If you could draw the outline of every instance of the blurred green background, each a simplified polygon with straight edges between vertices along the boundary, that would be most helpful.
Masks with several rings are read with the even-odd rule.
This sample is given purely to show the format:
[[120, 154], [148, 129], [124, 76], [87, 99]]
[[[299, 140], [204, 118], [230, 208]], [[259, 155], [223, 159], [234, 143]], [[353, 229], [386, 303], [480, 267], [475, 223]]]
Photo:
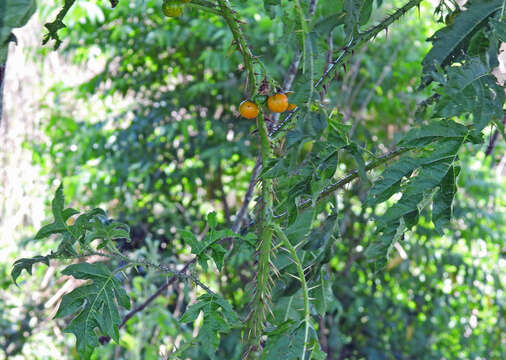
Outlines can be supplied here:
[[[182, 18], [167, 20], [160, 11], [161, 0], [124, 0], [113, 10], [106, 1], [79, 1], [66, 18], [67, 29], [62, 30], [63, 46], [56, 52], [40, 43], [44, 31], [41, 24], [54, 17], [59, 4], [46, 0], [25, 28], [16, 30], [19, 46], [11, 45], [7, 67], [4, 114], [0, 134], [0, 359], [74, 359], [73, 337], [62, 332], [65, 322], [51, 320], [61, 297], [72, 285], [70, 279], [60, 278], [56, 266], [37, 266], [32, 277], [23, 277], [19, 289], [10, 280], [10, 269], [15, 258], [48, 252], [51, 242], [32, 241], [35, 232], [48, 215], [48, 204], [59, 181], [64, 184], [67, 204], [80, 209], [103, 207], [114, 217], [131, 225], [133, 242], [119, 245], [122, 250], [160, 262], [180, 263], [190, 254], [175, 229], [190, 227], [196, 234], [204, 231], [206, 215], [215, 210], [222, 225], [231, 225], [242, 202], [256, 158], [257, 144], [251, 134], [255, 127], [254, 122], [236, 116], [245, 81], [239, 53], [231, 51], [232, 35], [219, 17], [187, 8]], [[451, 231], [440, 237], [429, 221], [422, 220], [393, 251], [386, 269], [374, 274], [362, 259], [363, 246], [373, 235], [370, 212], [360, 206], [366, 190], [356, 184], [339, 193], [342, 199], [341, 237], [330, 264], [333, 295], [330, 326], [325, 329], [326, 349], [336, 359], [506, 359], [505, 305], [506, 161], [504, 140], [500, 138], [491, 155], [485, 156], [485, 146], [468, 145], [461, 157], [462, 168]], [[416, 123], [415, 108], [429, 92], [417, 92], [423, 57], [430, 47], [425, 41], [437, 28], [431, 3], [424, 3], [419, 12], [415, 10], [353, 56], [347, 68], [329, 89], [326, 102], [342, 114], [344, 122], [353, 125], [355, 138], [365, 146], [374, 141], [374, 151], [390, 148], [397, 135]], [[196, 293], [188, 284], [179, 284], [126, 324], [119, 345], [110, 343], [95, 351], [95, 359], [157, 359], [194, 336], [194, 328], [181, 328], [175, 320]], [[281, 83], [295, 51], [280, 18], [290, 15], [281, 12], [271, 19], [258, 0], [236, 2], [248, 24], [243, 27], [254, 53], [261, 55], [269, 73]], [[145, 269], [123, 283], [135, 303], [143, 302], [165, 279], [163, 275]], [[240, 271], [231, 271], [223, 281], [210, 270], [202, 276], [237, 306], [246, 303]], [[223, 359], [240, 359], [239, 333], [223, 338], [218, 355]], [[326, 14], [341, 3], [321, 1], [316, 17]], [[371, 23], [381, 18], [394, 7], [390, 2], [375, 10]], [[226, 266], [238, 268], [250, 259], [239, 254]], [[334, 30], [334, 43], [343, 44], [344, 34]], [[190, 358], [207, 359], [196, 348]]]

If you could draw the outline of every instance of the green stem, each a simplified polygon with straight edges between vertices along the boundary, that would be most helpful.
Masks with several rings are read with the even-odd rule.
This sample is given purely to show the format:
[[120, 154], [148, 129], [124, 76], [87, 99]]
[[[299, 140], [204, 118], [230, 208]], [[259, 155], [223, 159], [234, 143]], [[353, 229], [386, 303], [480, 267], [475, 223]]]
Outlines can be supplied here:
[[[272, 179], [262, 179], [262, 201], [260, 213], [259, 230], [259, 241], [258, 250], [259, 254], [256, 284], [256, 290], [253, 301], [252, 308], [246, 327], [246, 331], [248, 339], [248, 345], [245, 358], [252, 359], [256, 357], [260, 349], [260, 339], [263, 333], [266, 312], [269, 308], [270, 296], [270, 286], [269, 282], [272, 229], [270, 222], [272, 210]], [[270, 158], [272, 153], [269, 141], [266, 123], [262, 111], [257, 118], [257, 125], [261, 141], [260, 143], [262, 164], [265, 168], [266, 161]]]
[[232, 33], [239, 50], [241, 52], [246, 70], [248, 72], [248, 76], [249, 96], [251, 96], [255, 93], [257, 85], [256, 84], [256, 79], [253, 66], [254, 58], [252, 53], [247, 44], [244, 36], [232, 9], [229, 0], [218, 0], [222, 15], [225, 19]]
[[306, 280], [304, 274], [303, 265], [297, 254], [295, 249], [278, 224], [274, 223], [273, 227], [281, 241], [288, 251], [297, 269], [299, 280], [300, 280], [303, 293], [304, 309], [304, 320], [305, 326], [303, 352], [302, 350], [301, 360], [305, 360], [306, 358], [307, 345], [309, 333], [310, 320], [309, 301], [309, 292]]

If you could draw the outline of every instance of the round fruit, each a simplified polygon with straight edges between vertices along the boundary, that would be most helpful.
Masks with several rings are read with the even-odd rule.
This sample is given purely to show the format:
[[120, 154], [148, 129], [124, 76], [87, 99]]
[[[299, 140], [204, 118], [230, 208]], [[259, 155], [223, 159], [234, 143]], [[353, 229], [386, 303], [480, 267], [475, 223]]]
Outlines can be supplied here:
[[297, 105], [293, 104], [291, 104], [289, 103], [287, 108], [286, 111], [291, 111], [297, 108]]
[[257, 117], [259, 112], [259, 110], [258, 106], [254, 103], [250, 101], [244, 101], [240, 104], [239, 111], [242, 117], [249, 119], [253, 119]]
[[168, 17], [178, 17], [182, 15], [183, 11], [182, 2], [178, 1], [165, 0], [163, 3], [162, 8], [164, 14]]
[[268, 108], [273, 112], [278, 113], [280, 113], [286, 111], [288, 107], [288, 98], [285, 94], [279, 93], [269, 97], [267, 103]]

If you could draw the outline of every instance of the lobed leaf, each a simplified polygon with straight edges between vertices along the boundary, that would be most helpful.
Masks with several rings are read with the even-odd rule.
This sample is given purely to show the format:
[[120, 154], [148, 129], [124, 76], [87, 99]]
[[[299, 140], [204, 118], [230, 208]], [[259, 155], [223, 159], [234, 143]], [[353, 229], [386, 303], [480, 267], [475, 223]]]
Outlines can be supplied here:
[[119, 342], [119, 327], [121, 320], [118, 309], [118, 305], [130, 309], [130, 300], [121, 283], [109, 269], [103, 263], [90, 263], [84, 262], [68, 266], [62, 273], [83, 280], [91, 280], [91, 283], [78, 287], [63, 297], [55, 317], [57, 318], [75, 314], [75, 316], [65, 330], [65, 332], [73, 333], [76, 337], [76, 346], [79, 353], [83, 354], [85, 358], [89, 358], [95, 347], [99, 345], [97, 334], [94, 330], [98, 328], [102, 334], [110, 336], [114, 341]]

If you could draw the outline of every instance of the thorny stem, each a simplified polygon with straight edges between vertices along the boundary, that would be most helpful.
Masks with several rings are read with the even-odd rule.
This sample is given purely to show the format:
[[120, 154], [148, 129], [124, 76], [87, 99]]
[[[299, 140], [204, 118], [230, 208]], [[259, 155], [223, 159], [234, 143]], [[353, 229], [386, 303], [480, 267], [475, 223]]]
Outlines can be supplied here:
[[[270, 297], [269, 273], [270, 269], [270, 258], [272, 234], [272, 229], [270, 225], [270, 221], [272, 209], [272, 183], [271, 179], [262, 179], [262, 204], [261, 204], [259, 228], [258, 263], [256, 283], [256, 291], [254, 296], [252, 309], [246, 327], [246, 333], [249, 343], [244, 357], [252, 359], [256, 357], [260, 349], [260, 339], [263, 332], [263, 327], [267, 309], [269, 305]], [[261, 141], [261, 154], [262, 164], [265, 168], [265, 163], [271, 156], [272, 151], [269, 142], [267, 128], [262, 111], [257, 118], [257, 124]]]
[[307, 345], [309, 333], [310, 320], [309, 299], [309, 292], [306, 280], [305, 279], [303, 265], [297, 254], [295, 249], [278, 224], [274, 223], [273, 226], [276, 233], [282, 242], [283, 246], [288, 250], [293, 261], [297, 269], [298, 275], [301, 285], [303, 293], [304, 309], [304, 321], [305, 325], [304, 338], [303, 350], [302, 351], [301, 360], [305, 360], [306, 358]]
[[354, 49], [359, 47], [368, 42], [375, 37], [382, 31], [387, 29], [391, 24], [397, 20], [412, 8], [419, 5], [424, 0], [411, 0], [386, 18], [379, 24], [360, 34], [356, 39], [351, 41], [350, 44], [345, 47], [344, 53], [335, 60], [324, 73], [314, 86], [317, 88], [322, 84], [324, 80], [328, 79], [333, 73], [339, 64], [340, 64], [351, 54]]
[[237, 46], [243, 57], [244, 64], [247, 72], [248, 72], [248, 90], [249, 96], [252, 96], [256, 90], [256, 79], [253, 66], [254, 58], [252, 53], [247, 44], [244, 36], [232, 9], [229, 0], [218, 0], [222, 15], [225, 19], [230, 29], [231, 30]]

